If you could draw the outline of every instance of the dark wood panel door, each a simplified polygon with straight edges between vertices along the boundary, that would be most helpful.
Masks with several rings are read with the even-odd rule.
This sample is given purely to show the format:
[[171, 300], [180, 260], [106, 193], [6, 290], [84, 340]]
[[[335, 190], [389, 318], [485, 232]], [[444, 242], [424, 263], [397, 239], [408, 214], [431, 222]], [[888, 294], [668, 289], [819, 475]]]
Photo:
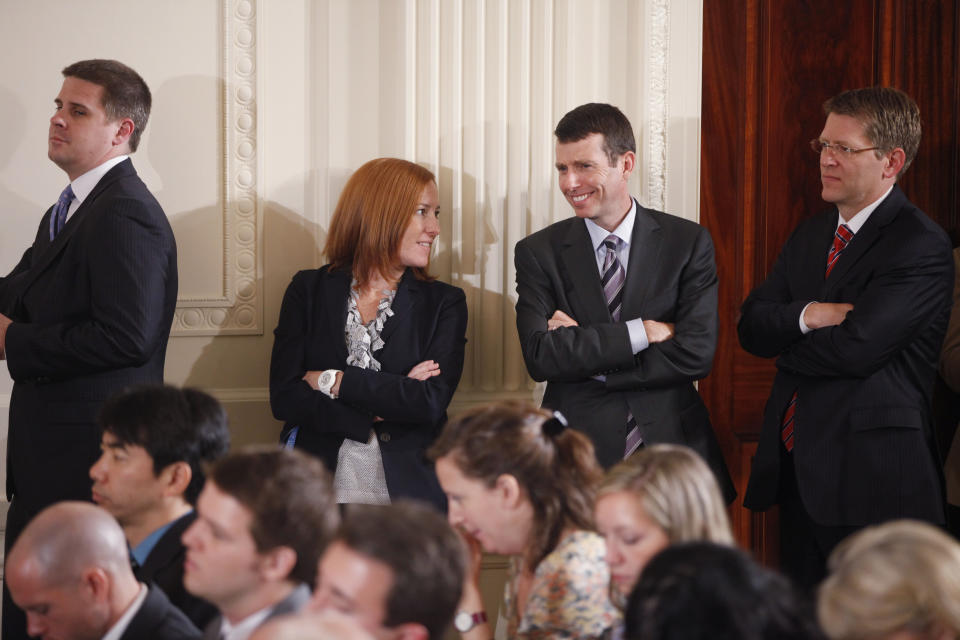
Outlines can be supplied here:
[[[824, 121], [822, 102], [845, 89], [880, 84], [900, 87], [917, 100], [924, 120], [924, 137], [918, 157], [901, 184], [909, 197], [951, 232], [957, 229], [958, 113], [958, 11], [955, 1], [833, 0], [712, 0], [704, 3], [701, 163], [701, 222], [711, 231], [716, 247], [720, 284], [720, 335], [713, 371], [700, 385], [742, 498], [774, 369], [773, 361], [752, 357], [739, 347], [735, 329], [739, 308], [749, 291], [764, 278], [789, 234], [802, 219], [826, 207], [821, 199], [817, 159], [807, 142], [820, 134]], [[737, 501], [731, 512], [739, 541], [775, 565], [777, 524], [775, 513], [751, 514]]]

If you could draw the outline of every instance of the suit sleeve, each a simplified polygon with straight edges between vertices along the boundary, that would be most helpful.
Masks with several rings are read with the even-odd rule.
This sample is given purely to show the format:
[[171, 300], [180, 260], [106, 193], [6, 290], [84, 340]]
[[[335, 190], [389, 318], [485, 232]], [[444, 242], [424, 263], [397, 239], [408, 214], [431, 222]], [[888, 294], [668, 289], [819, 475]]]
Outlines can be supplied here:
[[173, 240], [168, 231], [157, 223], [157, 211], [146, 202], [133, 198], [118, 198], [112, 202], [110, 215], [97, 217], [98, 227], [85, 236], [88, 272], [77, 277], [89, 277], [91, 284], [90, 316], [69, 319], [48, 326], [16, 321], [8, 329], [6, 340], [8, 364], [13, 379], [51, 378], [62, 379], [144, 364], [166, 337], [164, 313], [170, 254]]
[[798, 323], [803, 309], [811, 300], [794, 300], [790, 286], [789, 273], [790, 267], [798, 262], [796, 236], [795, 230], [778, 257], [769, 276], [748, 295], [741, 308], [741, 314], [737, 327], [740, 344], [749, 353], [763, 358], [775, 357], [790, 345], [804, 336]]
[[[595, 375], [633, 366], [634, 358], [626, 324], [613, 322], [548, 330], [547, 321], [559, 307], [550, 281], [536, 254], [526, 242], [522, 241], [515, 246], [515, 260], [518, 298], [516, 305], [517, 325], [521, 348], [528, 371], [535, 381], [574, 382]], [[570, 309], [562, 309], [566, 313], [573, 315]]]
[[19, 293], [16, 284], [17, 280], [28, 272], [32, 260], [33, 248], [31, 245], [25, 252], [18, 263], [6, 276], [0, 278], [0, 313], [9, 316], [12, 320], [16, 320], [16, 303]]
[[[423, 311], [433, 326], [433, 333], [424, 352], [411, 361], [403, 372], [374, 371], [351, 366], [346, 368], [341, 383], [339, 400], [389, 421], [419, 425], [435, 425], [441, 422], [458, 384], [463, 370], [467, 316], [467, 307], [464, 292], [459, 289], [451, 289], [451, 294], [443, 297], [438, 308]], [[413, 366], [425, 360], [433, 360], [438, 363], [441, 373], [424, 381], [416, 380], [406, 375]], [[421, 319], [410, 319], [406, 321], [421, 321]]]
[[610, 390], [627, 390], [635, 388], [652, 388], [672, 386], [704, 378], [712, 368], [718, 329], [718, 282], [712, 241], [707, 230], [700, 227], [687, 262], [683, 266], [679, 279], [675, 311], [672, 318], [649, 318], [654, 320], [674, 322], [676, 334], [669, 340], [653, 344], [635, 355], [633, 366], [607, 375], [606, 384]]
[[810, 332], [788, 347], [777, 361], [778, 368], [787, 372], [808, 376], [867, 377], [883, 367], [917, 336], [919, 332], [937, 317], [949, 303], [954, 274], [949, 248], [944, 241], [929, 231], [901, 238], [896, 251], [873, 276], [861, 293], [852, 303], [854, 307], [842, 324]]
[[960, 303], [960, 277], [956, 277], [960, 272], [960, 247], [953, 252], [955, 272], [955, 279], [953, 295], [953, 304], [945, 337], [941, 352], [939, 368], [940, 373], [947, 385], [956, 393], [960, 393]]

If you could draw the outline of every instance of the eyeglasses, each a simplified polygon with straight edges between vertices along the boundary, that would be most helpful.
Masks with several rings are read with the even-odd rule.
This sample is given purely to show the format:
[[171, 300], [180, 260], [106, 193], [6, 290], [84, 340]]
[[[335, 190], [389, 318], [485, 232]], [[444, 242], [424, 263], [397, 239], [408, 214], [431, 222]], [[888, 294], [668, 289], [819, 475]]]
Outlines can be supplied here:
[[847, 157], [851, 157], [862, 152], [874, 150], [878, 150], [880, 147], [872, 147], [856, 149], [836, 143], [827, 142], [815, 138], [810, 141], [810, 146], [813, 151], [819, 155], [825, 150], [829, 150]]

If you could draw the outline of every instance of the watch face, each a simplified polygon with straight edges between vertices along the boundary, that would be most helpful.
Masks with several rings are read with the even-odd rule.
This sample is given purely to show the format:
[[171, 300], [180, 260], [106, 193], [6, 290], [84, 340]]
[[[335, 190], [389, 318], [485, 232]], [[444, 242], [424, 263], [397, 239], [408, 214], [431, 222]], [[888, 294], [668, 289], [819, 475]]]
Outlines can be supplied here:
[[464, 632], [469, 631], [473, 625], [473, 618], [468, 612], [459, 612], [454, 619], [454, 626], [457, 631]]
[[324, 371], [321, 375], [318, 381], [318, 386], [324, 387], [331, 386], [333, 375], [328, 371]]

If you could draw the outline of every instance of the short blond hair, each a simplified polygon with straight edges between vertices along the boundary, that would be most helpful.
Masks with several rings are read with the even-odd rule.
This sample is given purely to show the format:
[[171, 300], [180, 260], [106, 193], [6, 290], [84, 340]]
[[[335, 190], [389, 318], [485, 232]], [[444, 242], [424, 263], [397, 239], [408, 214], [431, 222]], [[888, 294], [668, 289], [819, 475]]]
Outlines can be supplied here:
[[664, 532], [671, 544], [680, 542], [703, 541], [733, 546], [734, 541], [729, 518], [718, 484], [711, 470], [697, 453], [683, 445], [657, 444], [643, 448], [629, 458], [610, 469], [599, 488], [597, 499], [610, 494], [624, 492], [636, 496], [645, 512]]
[[899, 631], [928, 632], [944, 629], [960, 632], [960, 544], [939, 529], [929, 524], [915, 521], [901, 520], [870, 527], [853, 535], [838, 546], [829, 558], [830, 574], [820, 587], [818, 598], [818, 616], [822, 627], [831, 640], [854, 640], [882, 637]]

